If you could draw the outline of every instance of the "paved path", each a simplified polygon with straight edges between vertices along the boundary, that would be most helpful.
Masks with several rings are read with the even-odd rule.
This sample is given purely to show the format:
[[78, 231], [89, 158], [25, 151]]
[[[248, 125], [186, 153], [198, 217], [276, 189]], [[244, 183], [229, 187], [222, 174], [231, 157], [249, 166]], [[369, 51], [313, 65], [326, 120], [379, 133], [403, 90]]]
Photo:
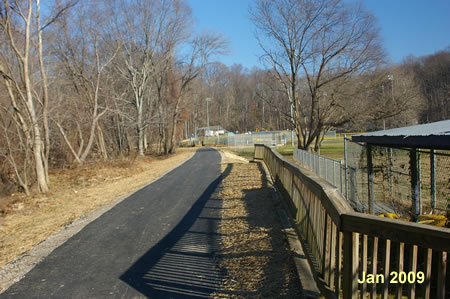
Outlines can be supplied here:
[[218, 245], [217, 224], [221, 202], [210, 198], [220, 181], [220, 154], [212, 149], [200, 149], [193, 158], [152, 184], [140, 190], [88, 225], [81, 231], [52, 253], [32, 270], [20, 281], [1, 294], [0, 298], [122, 298], [148, 297], [155, 298], [206, 297], [218, 288], [222, 279], [214, 258], [214, 253]]

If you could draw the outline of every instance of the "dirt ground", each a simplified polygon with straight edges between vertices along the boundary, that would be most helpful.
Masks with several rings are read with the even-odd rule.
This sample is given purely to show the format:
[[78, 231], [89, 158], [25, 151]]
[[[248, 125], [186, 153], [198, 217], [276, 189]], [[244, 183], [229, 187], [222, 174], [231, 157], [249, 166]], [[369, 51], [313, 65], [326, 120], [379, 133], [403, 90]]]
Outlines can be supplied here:
[[301, 297], [299, 280], [288, 243], [282, 231], [282, 226], [278, 215], [275, 211], [276, 203], [272, 196], [270, 185], [260, 162], [250, 163], [230, 160], [225, 160], [222, 166], [222, 172], [231, 163], [231, 171], [223, 180], [214, 196], [223, 201], [221, 220], [219, 232], [222, 236], [222, 249], [218, 256], [220, 267], [225, 271], [226, 280], [223, 286], [223, 290], [215, 295], [215, 297], [224, 298], [264, 297], [269, 298], [297, 298]]
[[78, 219], [114, 201], [116, 203], [126, 195], [148, 184], [186, 160], [193, 155], [195, 149], [179, 149], [176, 154], [165, 158], [146, 157], [133, 160], [124, 160], [87, 165], [76, 169], [60, 170], [55, 170], [50, 173], [51, 190], [48, 194], [29, 197], [19, 194], [14, 194], [3, 201], [14, 202], [4, 207], [0, 216], [0, 266], [4, 265], [31, 249], [56, 232], [69, 225]]

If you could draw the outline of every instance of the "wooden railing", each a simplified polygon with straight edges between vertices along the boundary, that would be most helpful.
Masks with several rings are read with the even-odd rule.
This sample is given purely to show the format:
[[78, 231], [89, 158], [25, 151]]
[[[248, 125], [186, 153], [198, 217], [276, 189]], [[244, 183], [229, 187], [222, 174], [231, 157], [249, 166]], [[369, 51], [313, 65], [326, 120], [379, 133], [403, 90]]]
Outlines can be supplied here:
[[284, 159], [279, 153], [264, 145], [255, 145], [254, 158], [263, 159], [283, 196], [283, 202], [301, 240], [310, 263], [318, 286], [325, 298], [368, 298], [393, 298], [450, 298], [450, 276], [447, 272], [447, 255], [450, 250], [450, 229], [423, 225], [354, 212], [348, 203], [336, 189], [310, 171]]

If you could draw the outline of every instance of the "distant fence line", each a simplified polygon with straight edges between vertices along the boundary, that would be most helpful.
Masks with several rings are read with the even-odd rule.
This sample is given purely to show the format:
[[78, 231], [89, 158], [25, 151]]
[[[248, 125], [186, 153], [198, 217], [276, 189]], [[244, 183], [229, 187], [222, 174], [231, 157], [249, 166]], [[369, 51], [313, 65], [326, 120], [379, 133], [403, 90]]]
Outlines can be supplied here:
[[[230, 147], [252, 147], [256, 144], [263, 144], [271, 146], [279, 145], [283, 145], [292, 142], [292, 136], [291, 132], [287, 131], [282, 131], [280, 132], [259, 133], [253, 134], [243, 134], [223, 135], [208, 137], [199, 138], [201, 142], [205, 145], [222, 145]], [[296, 138], [294, 136], [294, 142], [296, 142]]]
[[[256, 144], [262, 144], [272, 146], [291, 144], [297, 144], [298, 140], [296, 134], [291, 131], [276, 131], [272, 132], [258, 132], [250, 134], [235, 134], [206, 137], [197, 137], [191, 138], [191, 142], [199, 142], [205, 145], [221, 145], [238, 148], [245, 147], [252, 147]], [[335, 131], [330, 131], [325, 135], [324, 140], [331, 141], [342, 141], [346, 137], [357, 134], [363, 134], [361, 133], [338, 133]]]

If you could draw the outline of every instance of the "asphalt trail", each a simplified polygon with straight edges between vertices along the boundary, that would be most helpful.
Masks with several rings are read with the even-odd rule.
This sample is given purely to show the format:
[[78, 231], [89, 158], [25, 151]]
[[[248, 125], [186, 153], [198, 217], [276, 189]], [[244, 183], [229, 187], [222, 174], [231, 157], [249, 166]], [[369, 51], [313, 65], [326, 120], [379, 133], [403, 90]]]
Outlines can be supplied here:
[[33, 269], [20, 281], [1, 294], [0, 298], [137, 298], [141, 297], [162, 298], [207, 297], [220, 286], [222, 275], [216, 266], [214, 256], [220, 236], [216, 233], [221, 205], [221, 201], [212, 199], [211, 196], [221, 180], [220, 167], [220, 154], [212, 149], [200, 149], [192, 158], [157, 181], [133, 194], [87, 226], [54, 251]]

